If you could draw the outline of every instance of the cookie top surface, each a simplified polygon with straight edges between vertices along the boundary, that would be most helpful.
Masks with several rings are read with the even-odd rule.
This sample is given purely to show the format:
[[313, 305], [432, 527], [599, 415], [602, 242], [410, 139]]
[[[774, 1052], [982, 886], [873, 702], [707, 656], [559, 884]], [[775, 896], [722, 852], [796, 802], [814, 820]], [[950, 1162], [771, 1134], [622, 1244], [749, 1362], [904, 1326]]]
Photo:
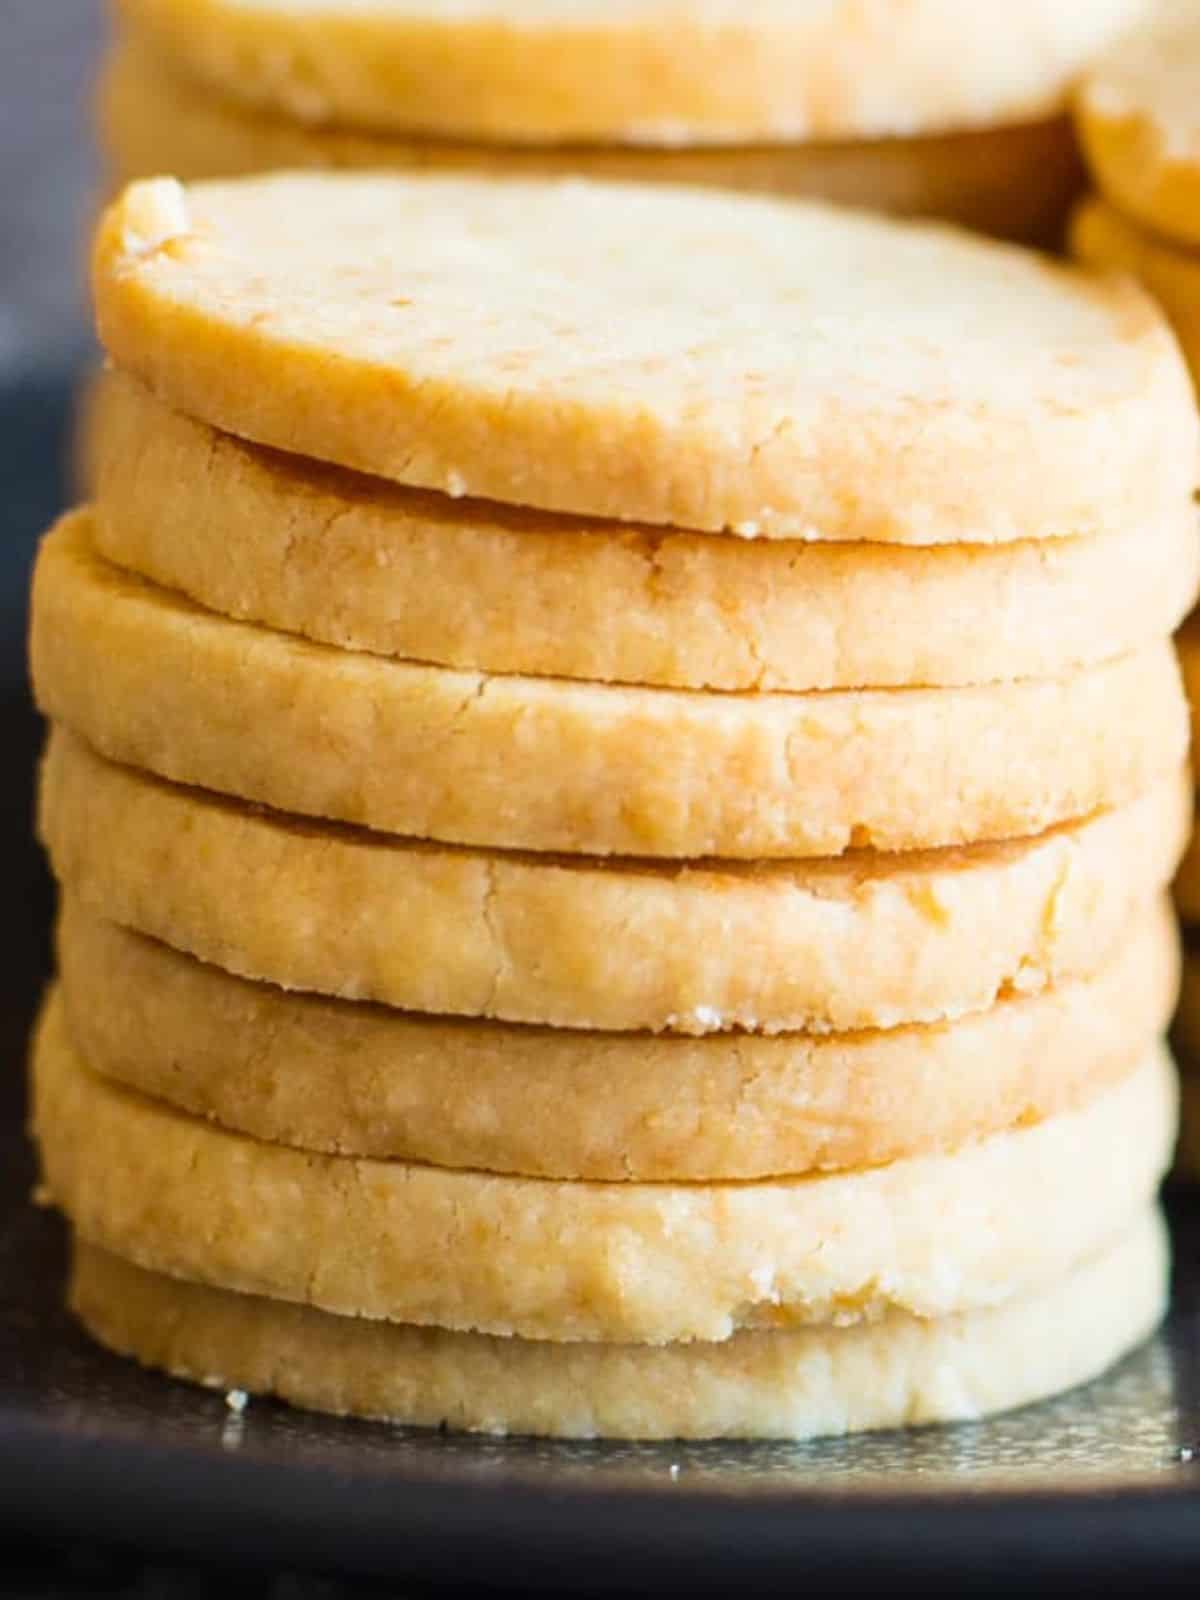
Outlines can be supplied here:
[[121, 0], [125, 22], [163, 54], [227, 94], [307, 120], [422, 134], [520, 142], [609, 141], [675, 144], [783, 138], [827, 139], [935, 132], [1040, 116], [1059, 108], [1082, 67], [1141, 7], [1142, 0], [1025, 0], [972, 8], [968, 40], [957, 0], [424, 0]]
[[184, 188], [166, 179], [132, 185], [104, 217], [95, 249], [95, 293], [101, 337], [111, 356], [180, 410], [247, 438], [424, 488], [547, 509], [753, 536], [939, 543], [1089, 534], [1175, 513], [1197, 478], [1197, 419], [1186, 371], [1162, 316], [1142, 291], [939, 227], [917, 226], [830, 208], [689, 191], [594, 183], [298, 174]]
[[1099, 185], [1128, 213], [1148, 225], [1187, 243], [1200, 243], [1200, 10], [1189, 0], [1159, 0], [1140, 25], [1124, 33], [1102, 54], [1082, 83], [1076, 100], [1080, 132]]

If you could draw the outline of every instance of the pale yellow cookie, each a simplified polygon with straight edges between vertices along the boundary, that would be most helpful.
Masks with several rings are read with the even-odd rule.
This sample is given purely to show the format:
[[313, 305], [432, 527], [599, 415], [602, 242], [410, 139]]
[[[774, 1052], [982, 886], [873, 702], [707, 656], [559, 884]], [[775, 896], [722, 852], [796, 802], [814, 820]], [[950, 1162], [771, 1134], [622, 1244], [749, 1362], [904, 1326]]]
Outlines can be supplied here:
[[1142, 22], [1101, 55], [1084, 78], [1077, 97], [1077, 124], [1097, 183], [1120, 208], [1149, 227], [1180, 241], [1200, 244], [1200, 11], [1191, 0], [1155, 0]]
[[96, 500], [90, 534], [100, 554], [217, 612], [347, 648], [465, 668], [693, 688], [782, 690], [964, 684], [1057, 674], [1126, 652], [1172, 631], [1193, 603], [1200, 571], [1200, 541], [1194, 508], [1182, 506], [1176, 520], [1089, 538], [926, 550], [896, 545], [759, 542], [567, 519], [412, 491], [251, 446], [169, 410], [133, 379], [109, 372], [89, 404], [88, 451]]
[[1043, 1289], [992, 1308], [926, 1321], [896, 1311], [850, 1328], [742, 1332], [719, 1344], [656, 1347], [591, 1344], [555, 1345], [336, 1317], [302, 1306], [222, 1291], [150, 1273], [84, 1242], [75, 1243], [71, 1306], [94, 1337], [121, 1354], [206, 1386], [277, 1395], [307, 1409], [457, 1430], [580, 1438], [804, 1438], [886, 1427], [976, 1418], [1041, 1398], [1092, 1378], [1149, 1334], [1165, 1310], [1169, 1261], [1167, 1233], [1156, 1214], [1147, 1214], [1116, 1244]]
[[292, 812], [416, 838], [501, 848], [687, 858], [830, 857], [856, 846], [899, 851], [1025, 836], [1133, 798], [1180, 768], [1190, 729], [1174, 651], [1167, 639], [1063, 678], [952, 688], [736, 696], [464, 672], [350, 652], [220, 617], [100, 559], [91, 549], [87, 513], [67, 519], [42, 545], [33, 585], [30, 655], [37, 704], [109, 757], [188, 784]]
[[1061, 107], [1070, 85], [1087, 62], [1138, 9], [1137, 0], [1022, 0], [976, 8], [966, 37], [960, 0], [731, 0], [482, 0], [451, 6], [414, 0], [240, 0], [120, 0], [120, 15], [167, 56], [225, 93], [306, 121], [512, 141], [612, 140], [669, 145], [773, 138], [833, 138], [928, 131], [1017, 120]]
[[533, 1338], [650, 1343], [724, 1339], [741, 1327], [869, 1320], [896, 1308], [931, 1317], [992, 1305], [1047, 1284], [1118, 1237], [1151, 1200], [1177, 1138], [1175, 1074], [1164, 1048], [1156, 1045], [1135, 1072], [1076, 1111], [942, 1155], [915, 1158], [864, 1171], [769, 1182], [702, 1185], [565, 1183], [321, 1155], [248, 1140], [119, 1087], [82, 1068], [68, 1043], [59, 1005], [53, 999], [42, 1020], [33, 1059], [33, 1118], [45, 1187], [85, 1239], [155, 1271], [352, 1315]]
[[1081, 535], [1173, 522], [1197, 481], [1199, 423], [1183, 363], [1156, 306], [1131, 284], [1097, 282], [1065, 266], [959, 233], [825, 207], [689, 189], [566, 181], [294, 174], [185, 188], [167, 179], [134, 184], [105, 215], [95, 244], [94, 285], [100, 337], [114, 359], [183, 411], [244, 437], [418, 486], [532, 507], [754, 536], [949, 544]]
[[1175, 247], [1146, 232], [1102, 199], [1085, 200], [1072, 219], [1070, 234], [1071, 251], [1082, 261], [1094, 267], [1127, 273], [1139, 280], [1157, 298], [1171, 322], [1194, 376], [1200, 381], [1200, 252]]
[[1126, 1073], [1170, 1019], [1179, 989], [1175, 920], [1160, 903], [1095, 978], [1063, 982], [1036, 996], [1004, 999], [982, 1014], [943, 1025], [815, 1036], [719, 1034], [700, 1039], [638, 1034], [599, 1034], [445, 1020], [308, 996], [238, 979], [91, 914], [67, 895], [58, 934], [61, 992], [71, 1038], [84, 1063], [103, 1075], [255, 1138], [322, 1151], [562, 1179], [703, 1181], [854, 1168], [951, 1148], [1073, 1108]]
[[904, 857], [856, 853], [839, 860], [760, 867], [704, 863], [673, 867], [432, 848], [338, 828], [323, 829], [172, 786], [105, 762], [61, 728], [52, 735], [41, 782], [40, 830], [60, 882], [96, 912], [249, 978], [422, 1011], [604, 1030], [846, 1029], [942, 1019], [988, 1008], [1001, 993], [1034, 993], [1049, 982], [1097, 973], [1168, 882], [1191, 826], [1191, 786], [1178, 777], [1127, 807], [1025, 842]]
[[1053, 245], [1084, 178], [1071, 120], [1064, 115], [955, 133], [863, 141], [658, 148], [618, 145], [465, 144], [319, 126], [246, 106], [198, 85], [129, 38], [112, 51], [102, 70], [98, 99], [99, 132], [111, 177], [118, 184], [166, 172], [187, 180], [301, 169], [476, 171], [518, 176], [571, 174], [646, 182], [671, 182], [820, 199], [906, 215], [938, 217], [1016, 241]]

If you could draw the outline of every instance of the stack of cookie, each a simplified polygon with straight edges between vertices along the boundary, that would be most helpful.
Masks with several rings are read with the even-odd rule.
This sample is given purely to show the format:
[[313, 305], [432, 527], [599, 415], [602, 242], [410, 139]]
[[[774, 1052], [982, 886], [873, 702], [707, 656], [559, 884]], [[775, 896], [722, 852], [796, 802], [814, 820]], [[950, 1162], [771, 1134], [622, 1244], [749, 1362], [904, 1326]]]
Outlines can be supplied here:
[[1082, 175], [1067, 110], [1068, 94], [1086, 63], [1140, 10], [1145, 0], [1013, 0], [965, 19], [953, 0], [821, 0], [727, 0], [693, 7], [665, 0], [488, 0], [466, 7], [400, 0], [119, 0], [120, 32], [104, 73], [98, 110], [102, 142], [117, 182], [169, 171], [190, 179], [305, 167], [479, 169], [518, 175], [563, 173], [691, 183], [830, 199], [900, 212], [950, 217], [983, 230], [1042, 243], [1057, 239]]
[[[1072, 225], [1073, 251], [1088, 264], [1133, 274], [1158, 298], [1174, 327], [1195, 378], [1200, 382], [1200, 12], [1194, 4], [1160, 0], [1144, 23], [1098, 63], [1078, 96], [1078, 124], [1100, 194], [1081, 205]], [[1180, 1167], [1200, 1177], [1200, 961], [1191, 955], [1185, 963], [1179, 1030], [1184, 1066], [1196, 1069], [1185, 1081], [1185, 1113]], [[1175, 890], [1185, 924], [1200, 925], [1200, 846], [1196, 845], [1185, 862]], [[1190, 618], [1178, 641], [1194, 717], [1200, 705], [1200, 617]]]
[[113, 364], [97, 410], [97, 498], [47, 537], [36, 574], [32, 651], [37, 697], [54, 724], [42, 777], [41, 829], [63, 891], [59, 983], [43, 1016], [32, 1070], [45, 1186], [76, 1230], [73, 1305], [100, 1340], [157, 1367], [326, 1409], [474, 1429], [633, 1436], [802, 1435], [980, 1414], [1089, 1378], [1146, 1334], [1163, 1308], [1166, 1254], [1153, 1199], [1175, 1135], [1175, 1086], [1160, 1035], [1175, 1000], [1178, 947], [1165, 896], [1188, 826], [1187, 715], [1169, 635], [1195, 595], [1197, 421], [1171, 334], [1143, 295], [956, 233], [800, 205], [632, 185], [292, 175], [232, 184], [135, 184], [102, 222], [94, 277], [100, 332]]

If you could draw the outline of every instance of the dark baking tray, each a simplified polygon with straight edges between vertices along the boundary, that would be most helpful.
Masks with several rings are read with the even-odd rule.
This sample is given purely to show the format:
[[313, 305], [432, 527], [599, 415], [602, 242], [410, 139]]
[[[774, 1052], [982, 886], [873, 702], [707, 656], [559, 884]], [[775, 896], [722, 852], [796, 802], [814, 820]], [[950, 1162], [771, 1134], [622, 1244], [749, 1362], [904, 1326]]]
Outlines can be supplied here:
[[61, 469], [69, 387], [61, 378], [12, 386], [0, 396], [0, 436], [9, 452], [0, 556], [0, 712], [7, 767], [0, 818], [0, 862], [9, 917], [0, 1036], [10, 1064], [0, 1103], [0, 1524], [30, 1537], [106, 1539], [171, 1556], [547, 1592], [763, 1593], [883, 1584], [957, 1593], [1051, 1581], [1200, 1587], [1200, 1208], [1184, 1196], [1172, 1201], [1178, 1259], [1173, 1313], [1163, 1333], [1106, 1379], [1064, 1398], [993, 1422], [800, 1446], [603, 1446], [467, 1439], [320, 1419], [256, 1399], [239, 1418], [216, 1396], [143, 1373], [92, 1348], [60, 1309], [64, 1241], [58, 1222], [26, 1204], [32, 1169], [20, 1130], [19, 1084], [25, 1031], [45, 974], [50, 894], [29, 835], [29, 785], [39, 734], [23, 685], [24, 581], [35, 534], [64, 497]]

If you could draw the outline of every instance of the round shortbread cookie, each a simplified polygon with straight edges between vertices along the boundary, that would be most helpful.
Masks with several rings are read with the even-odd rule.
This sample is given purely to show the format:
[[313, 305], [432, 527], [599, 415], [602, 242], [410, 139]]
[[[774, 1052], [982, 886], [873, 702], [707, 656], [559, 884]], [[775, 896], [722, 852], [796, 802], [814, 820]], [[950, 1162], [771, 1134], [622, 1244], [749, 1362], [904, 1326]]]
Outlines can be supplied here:
[[513, 141], [611, 140], [664, 145], [784, 138], [837, 138], [931, 131], [1015, 120], [1060, 108], [1079, 71], [1138, 10], [1138, 0], [1011, 0], [1003, 8], [982, 7], [965, 40], [959, 0], [708, 0], [702, 6], [671, 0], [481, 0], [449, 7], [416, 0], [358, 0], [351, 8], [334, 0], [121, 0], [121, 16], [165, 55], [226, 94], [309, 122]]
[[961, 233], [830, 208], [674, 187], [492, 179], [290, 174], [186, 189], [167, 179], [135, 183], [106, 214], [96, 238], [94, 284], [100, 337], [114, 359], [179, 409], [234, 434], [413, 485], [545, 509], [754, 536], [953, 544], [1087, 534], [1172, 522], [1197, 482], [1199, 422], [1182, 360], [1157, 307], [1139, 290]]
[[254, 1138], [320, 1151], [561, 1179], [684, 1181], [757, 1178], [860, 1167], [945, 1150], [1073, 1108], [1123, 1075], [1169, 1022], [1178, 993], [1178, 942], [1173, 915], [1159, 904], [1103, 971], [1090, 980], [1067, 981], [1033, 997], [1004, 999], [986, 1012], [951, 1024], [820, 1036], [720, 1034], [701, 1039], [522, 1028], [487, 1022], [456, 1023], [251, 984], [94, 916], [66, 897], [58, 935], [61, 992], [73, 1045], [91, 1070]]
[[1102, 54], [1085, 75], [1076, 98], [1077, 124], [1096, 182], [1123, 211], [1166, 236], [1200, 245], [1200, 98], [1195, 90], [1200, 72], [1200, 14], [1190, 0], [1156, 0], [1138, 26], [1121, 37], [1116, 47]]
[[32, 586], [30, 652], [37, 704], [107, 756], [169, 779], [286, 811], [414, 838], [499, 848], [685, 858], [832, 857], [859, 846], [894, 851], [1021, 837], [1129, 800], [1177, 770], [1186, 756], [1189, 722], [1174, 651], [1167, 639], [1062, 678], [951, 688], [737, 696], [472, 673], [345, 651], [221, 617], [98, 558], [90, 546], [90, 517], [80, 513], [44, 540]]
[[1116, 1238], [1151, 1199], [1175, 1145], [1176, 1078], [1164, 1048], [1156, 1045], [1135, 1072], [1076, 1111], [942, 1155], [915, 1158], [864, 1171], [767, 1182], [703, 1185], [566, 1183], [314, 1154], [248, 1140], [114, 1085], [81, 1067], [68, 1041], [59, 1004], [53, 1000], [42, 1018], [32, 1066], [33, 1118], [45, 1187], [85, 1239], [155, 1271], [351, 1315], [534, 1338], [650, 1343], [724, 1339], [741, 1327], [868, 1320], [895, 1308], [930, 1317], [997, 1303], [1050, 1282]]
[[71, 1306], [94, 1337], [121, 1354], [211, 1387], [273, 1394], [307, 1409], [457, 1430], [583, 1438], [806, 1438], [892, 1426], [973, 1419], [1053, 1394], [1097, 1375], [1148, 1334], [1165, 1310], [1168, 1269], [1167, 1231], [1152, 1213], [1117, 1244], [1049, 1287], [992, 1308], [925, 1322], [898, 1312], [851, 1328], [743, 1332], [720, 1344], [655, 1347], [590, 1344], [558, 1345], [334, 1317], [309, 1308], [218, 1290], [153, 1274], [83, 1242], [75, 1243]]
[[671, 867], [441, 849], [300, 822], [176, 787], [106, 762], [60, 727], [52, 734], [42, 776], [39, 828], [59, 880], [94, 911], [245, 977], [423, 1012], [608, 1030], [839, 1030], [937, 1020], [985, 1009], [1004, 993], [1033, 993], [1054, 980], [1096, 974], [1170, 879], [1191, 827], [1191, 785], [1178, 777], [1127, 807], [1025, 842], [904, 857], [857, 853], [837, 861], [761, 867], [702, 863]]
[[1103, 200], [1093, 199], [1084, 202], [1076, 211], [1070, 227], [1070, 243], [1073, 254], [1090, 266], [1127, 273], [1139, 280], [1160, 302], [1176, 333], [1194, 375], [1200, 382], [1200, 253], [1173, 247], [1143, 230]]
[[129, 38], [111, 53], [102, 71], [98, 100], [99, 130], [111, 177], [119, 184], [165, 172], [187, 181], [303, 169], [472, 171], [514, 176], [581, 176], [649, 182], [670, 182], [817, 199], [906, 215], [941, 218], [1002, 237], [1050, 246], [1059, 239], [1071, 202], [1083, 187], [1083, 169], [1069, 116], [1058, 114], [1044, 119], [956, 133], [865, 141], [672, 148], [471, 144], [407, 139], [308, 124], [246, 107], [193, 83]]
[[1174, 630], [1195, 599], [1200, 561], [1195, 510], [1182, 505], [1175, 521], [1090, 538], [922, 549], [898, 545], [761, 542], [569, 520], [406, 490], [244, 443], [160, 405], [137, 381], [109, 372], [89, 400], [87, 451], [96, 500], [90, 536], [101, 556], [220, 613], [346, 648], [461, 668], [689, 688], [783, 690], [964, 684], [1060, 674], [1128, 651]]

